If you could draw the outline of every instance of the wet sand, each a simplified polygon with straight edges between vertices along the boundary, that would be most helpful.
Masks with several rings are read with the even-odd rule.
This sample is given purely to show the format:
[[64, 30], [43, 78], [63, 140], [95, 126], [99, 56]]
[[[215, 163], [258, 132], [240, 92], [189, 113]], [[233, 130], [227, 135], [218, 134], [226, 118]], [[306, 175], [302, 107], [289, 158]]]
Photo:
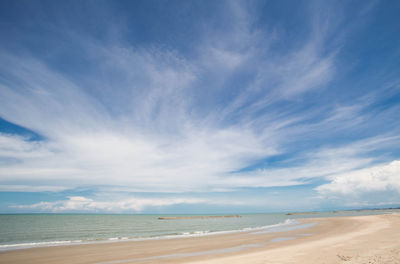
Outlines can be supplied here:
[[133, 263], [173, 263], [220, 264], [251, 263], [305, 263], [309, 264], [352, 263], [400, 263], [400, 214], [387, 215], [304, 219], [301, 225], [306, 228], [287, 230], [280, 232], [247, 232], [186, 238], [106, 243], [35, 248], [0, 252], [0, 263], [100, 263], [104, 264]]

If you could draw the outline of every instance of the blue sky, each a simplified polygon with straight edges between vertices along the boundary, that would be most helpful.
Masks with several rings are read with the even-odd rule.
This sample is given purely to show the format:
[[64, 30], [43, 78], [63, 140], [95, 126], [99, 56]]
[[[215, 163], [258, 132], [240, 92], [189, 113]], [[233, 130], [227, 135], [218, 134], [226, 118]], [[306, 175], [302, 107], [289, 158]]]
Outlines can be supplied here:
[[215, 213], [297, 211], [400, 206], [400, 2], [394, 1], [158, 1], [0, 1], [0, 213], [24, 212], [157, 213]]

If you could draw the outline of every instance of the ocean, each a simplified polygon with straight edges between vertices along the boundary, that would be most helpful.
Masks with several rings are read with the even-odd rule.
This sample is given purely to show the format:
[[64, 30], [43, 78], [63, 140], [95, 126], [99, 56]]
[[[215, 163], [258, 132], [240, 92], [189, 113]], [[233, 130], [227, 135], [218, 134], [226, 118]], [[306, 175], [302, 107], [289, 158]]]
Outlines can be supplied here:
[[262, 232], [266, 230], [280, 231], [295, 225], [300, 226], [298, 218], [368, 215], [394, 212], [394, 210], [363, 210], [361, 211], [319, 212], [320, 213], [287, 215], [283, 213], [275, 214], [243, 214], [236, 218], [212, 218], [194, 219], [158, 220], [160, 216], [167, 217], [186, 216], [184, 215], [160, 215], [118, 214], [0, 214], [0, 251], [24, 248], [76, 244], [113, 242], [129, 240], [139, 240], [209, 235], [231, 232], [258, 230]]

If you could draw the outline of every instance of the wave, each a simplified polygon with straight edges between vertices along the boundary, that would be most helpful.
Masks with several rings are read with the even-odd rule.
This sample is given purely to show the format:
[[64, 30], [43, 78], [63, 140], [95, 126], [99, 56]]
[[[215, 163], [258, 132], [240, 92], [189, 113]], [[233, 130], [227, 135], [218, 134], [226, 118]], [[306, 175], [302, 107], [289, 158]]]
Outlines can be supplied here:
[[5, 249], [18, 249], [34, 247], [54, 246], [59, 245], [66, 245], [74, 243], [78, 244], [83, 242], [83, 240], [64, 240], [62, 241], [50, 241], [36, 242], [32, 242], [22, 243], [12, 244], [0, 245], [0, 251], [2, 251]]

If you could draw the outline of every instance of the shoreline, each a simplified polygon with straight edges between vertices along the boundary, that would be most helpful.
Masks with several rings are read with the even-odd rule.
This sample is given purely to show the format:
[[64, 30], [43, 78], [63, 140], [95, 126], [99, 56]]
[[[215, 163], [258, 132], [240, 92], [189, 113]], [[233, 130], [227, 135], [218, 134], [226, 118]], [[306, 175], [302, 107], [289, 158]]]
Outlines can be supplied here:
[[300, 220], [302, 225], [309, 224], [307, 228], [284, 230], [280, 232], [261, 232], [253, 231], [205, 236], [137, 241], [119, 241], [115, 243], [84, 244], [63, 246], [31, 248], [6, 251], [0, 252], [0, 263], [96, 263], [107, 264], [130, 263], [202, 263], [206, 264], [221, 263], [264, 263], [267, 259], [273, 263], [320, 263], [321, 257], [327, 259], [326, 263], [339, 263], [345, 259], [355, 261], [356, 257], [361, 258], [365, 254], [381, 249], [384, 243], [386, 249], [391, 249], [380, 258], [387, 256], [400, 259], [400, 228], [400, 213], [390, 215], [380, 215], [328, 218], [309, 218]]

